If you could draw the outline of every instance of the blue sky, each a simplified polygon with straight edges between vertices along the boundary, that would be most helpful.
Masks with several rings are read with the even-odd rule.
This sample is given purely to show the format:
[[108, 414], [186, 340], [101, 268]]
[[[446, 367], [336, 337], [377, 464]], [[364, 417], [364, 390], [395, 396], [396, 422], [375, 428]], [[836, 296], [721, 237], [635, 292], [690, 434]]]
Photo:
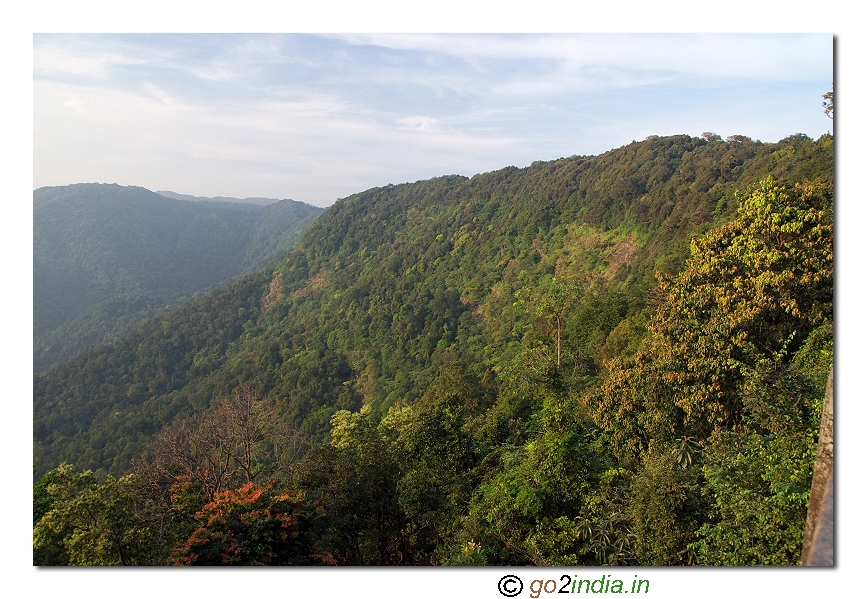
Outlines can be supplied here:
[[577, 154], [596, 154], [651, 135], [718, 133], [774, 141], [797, 132], [817, 137], [833, 128], [821, 107], [821, 97], [833, 83], [833, 37], [828, 34], [705, 35], [511, 34], [180, 35], [36, 34], [33, 39], [33, 187], [97, 181], [202, 195], [287, 197], [322, 206], [369, 187], [455, 173], [465, 175]]

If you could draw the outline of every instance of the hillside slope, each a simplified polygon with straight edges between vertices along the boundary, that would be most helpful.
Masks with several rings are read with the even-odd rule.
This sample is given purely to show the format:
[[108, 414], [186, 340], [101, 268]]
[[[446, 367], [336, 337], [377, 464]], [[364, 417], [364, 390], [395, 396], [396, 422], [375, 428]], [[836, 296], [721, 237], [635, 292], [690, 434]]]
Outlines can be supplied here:
[[80, 184], [63, 187], [51, 187], [34, 190], [34, 366], [38, 371], [89, 346], [113, 340], [160, 311], [213, 286], [276, 261], [289, 250], [323, 209], [288, 200], [265, 206], [214, 202], [202, 203], [170, 199], [141, 188], [114, 185]]
[[[413, 403], [423, 396], [444, 365], [459, 360], [502, 395], [513, 377], [515, 358], [530, 349], [549, 347], [552, 333], [536, 322], [542, 311], [531, 290], [567, 281], [578, 290], [561, 329], [562, 352], [574, 372], [591, 384], [606, 359], [635, 351], [656, 297], [656, 272], [677, 273], [685, 262], [691, 237], [730, 219], [737, 209], [736, 191], [745, 192], [769, 175], [791, 183], [807, 179], [832, 182], [832, 137], [815, 141], [797, 135], [772, 145], [741, 138], [724, 141], [675, 136], [636, 142], [596, 157], [574, 157], [482, 174], [469, 179], [453, 176], [368, 190], [339, 201], [308, 229], [298, 247], [275, 268], [261, 271], [137, 328], [112, 347], [95, 347], [36, 378], [34, 404], [34, 473], [37, 477], [66, 459], [81, 467], [128, 472], [130, 461], [164, 426], [201, 411], [242, 386], [270, 396], [288, 421], [314, 439], [325, 439], [334, 412], [369, 405], [380, 417], [393, 405]], [[514, 417], [529, 419], [536, 408], [531, 403], [510, 408]]]

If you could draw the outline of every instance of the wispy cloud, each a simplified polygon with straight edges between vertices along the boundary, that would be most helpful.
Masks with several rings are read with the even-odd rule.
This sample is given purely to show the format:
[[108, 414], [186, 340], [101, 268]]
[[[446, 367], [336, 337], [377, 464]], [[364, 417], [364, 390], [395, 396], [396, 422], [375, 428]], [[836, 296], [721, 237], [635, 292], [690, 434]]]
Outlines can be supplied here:
[[74, 94], [67, 99], [67, 100], [63, 102], [63, 106], [72, 110], [79, 114], [83, 114], [87, 111], [84, 103], [78, 94]]
[[97, 54], [72, 53], [58, 44], [49, 43], [36, 46], [34, 50], [34, 69], [37, 76], [69, 76], [82, 79], [103, 80], [108, 78], [114, 65], [119, 64], [129, 63], [125, 56], [101, 53]]
[[759, 35], [646, 34], [624, 35], [596, 34], [554, 34], [541, 36], [514, 34], [469, 35], [463, 34], [434, 35], [430, 34], [350, 34], [335, 37], [351, 44], [376, 46], [406, 51], [421, 51], [452, 56], [468, 60], [529, 60], [552, 61], [571, 71], [593, 66], [597, 70], [612, 69], [625, 72], [643, 70], [711, 77], [727, 77], [744, 79], [811, 78], [825, 72], [828, 61], [832, 61], [832, 36], [818, 34], [786, 35], [775, 34]]
[[101, 81], [107, 81], [119, 68], [132, 65], [156, 64], [170, 60], [165, 51], [155, 53], [145, 48], [130, 44], [102, 40], [96, 37], [80, 35], [36, 34], [34, 38], [34, 47], [33, 56], [35, 77], [54, 77]]

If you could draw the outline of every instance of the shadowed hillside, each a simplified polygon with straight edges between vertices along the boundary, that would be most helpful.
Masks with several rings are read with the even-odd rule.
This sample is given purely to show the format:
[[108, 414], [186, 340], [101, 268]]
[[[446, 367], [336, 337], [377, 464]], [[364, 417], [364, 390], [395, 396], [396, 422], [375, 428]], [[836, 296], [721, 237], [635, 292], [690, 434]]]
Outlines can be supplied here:
[[63, 187], [38, 188], [34, 194], [34, 360], [37, 371], [94, 344], [113, 340], [161, 310], [180, 304], [195, 294], [247, 272], [262, 267], [286, 254], [322, 209], [289, 200], [266, 206], [210, 202], [202, 203], [173, 200], [140, 188], [114, 185], [82, 184]]

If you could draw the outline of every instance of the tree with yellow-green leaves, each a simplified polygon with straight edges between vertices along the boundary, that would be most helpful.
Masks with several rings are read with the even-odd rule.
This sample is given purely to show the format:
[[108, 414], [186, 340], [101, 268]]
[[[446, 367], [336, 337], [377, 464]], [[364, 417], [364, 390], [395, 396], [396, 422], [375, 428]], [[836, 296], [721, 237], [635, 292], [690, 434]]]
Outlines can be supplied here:
[[98, 566], [154, 564], [161, 547], [162, 536], [158, 520], [151, 517], [134, 474], [117, 479], [109, 475], [104, 483], [99, 484], [93, 471], [76, 472], [71, 464], [64, 464], [50, 472], [34, 486], [34, 565], [67, 565]]
[[[692, 559], [709, 564], [796, 563], [807, 502], [823, 385], [832, 360], [833, 278], [832, 188], [802, 183], [789, 188], [769, 177], [741, 200], [737, 219], [692, 241], [691, 256], [681, 274], [661, 284], [665, 297], [651, 326], [652, 333], [635, 356], [610, 362], [608, 378], [588, 401], [612, 446], [640, 477], [649, 465], [658, 468], [657, 452], [673, 454], [682, 467], [702, 478], [701, 502], [694, 479], [690, 483], [692, 514], [678, 514], [678, 519], [700, 517], [703, 523], [693, 538], [683, 535], [674, 551], [684, 560], [688, 541]], [[651, 511], [673, 493], [686, 498], [686, 489], [648, 486], [645, 481], [639, 485], [642, 503]], [[633, 517], [642, 519], [639, 508]]]

